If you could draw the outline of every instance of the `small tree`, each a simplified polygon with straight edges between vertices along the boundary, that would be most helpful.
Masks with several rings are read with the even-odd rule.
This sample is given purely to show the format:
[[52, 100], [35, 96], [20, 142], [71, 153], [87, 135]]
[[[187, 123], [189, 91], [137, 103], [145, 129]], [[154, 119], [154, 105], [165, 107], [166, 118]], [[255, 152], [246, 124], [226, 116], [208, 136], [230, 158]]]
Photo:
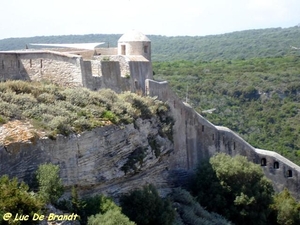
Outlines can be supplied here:
[[135, 223], [130, 221], [128, 217], [121, 213], [121, 210], [110, 210], [103, 214], [100, 213], [93, 216], [93, 215], [88, 218], [88, 225], [129, 225], [135, 225]]
[[100, 211], [98, 214], [90, 216], [88, 219], [88, 225], [100, 225], [98, 224], [105, 225], [121, 225], [119, 224], [126, 225], [135, 225], [135, 223], [130, 221], [128, 217], [123, 214], [122, 215], [121, 208], [114, 203], [111, 199], [102, 195], [101, 195], [96, 198], [99, 200], [98, 211]]
[[50, 203], [55, 204], [60, 196], [62, 195], [63, 191], [63, 187], [62, 182], [59, 176], [59, 167], [60, 166], [49, 163], [47, 164], [40, 165], [37, 171], [37, 178], [39, 186], [39, 194], [43, 200], [47, 203]]
[[[0, 224], [12, 224], [16, 225], [21, 224], [20, 220], [12, 222], [17, 212], [20, 215], [29, 215], [31, 219], [34, 213], [41, 213], [41, 210], [44, 204], [40, 198], [35, 194], [31, 192], [28, 192], [29, 188], [27, 184], [23, 183], [24, 182], [19, 183], [16, 178], [10, 179], [7, 175], [0, 177]], [[11, 213], [12, 215], [9, 221], [3, 221], [3, 215], [6, 213]], [[26, 221], [22, 221], [22, 225], [23, 224], [36, 224], [36, 222], [31, 220]]]
[[169, 199], [162, 199], [158, 194], [156, 188], [152, 185], [147, 185], [149, 186], [144, 186], [142, 190], [136, 190], [132, 192], [128, 195], [123, 195], [120, 199], [121, 204], [123, 213], [129, 217], [133, 221], [140, 225], [150, 225], [154, 224], [159, 225], [168, 225], [172, 224], [175, 216], [175, 212]]

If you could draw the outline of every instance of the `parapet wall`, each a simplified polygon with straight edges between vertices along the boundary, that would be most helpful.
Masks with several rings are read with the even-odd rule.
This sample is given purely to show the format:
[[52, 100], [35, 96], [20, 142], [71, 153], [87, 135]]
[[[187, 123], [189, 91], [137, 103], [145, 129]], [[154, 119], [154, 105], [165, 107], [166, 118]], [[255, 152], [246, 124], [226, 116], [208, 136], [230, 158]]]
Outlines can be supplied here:
[[225, 127], [215, 126], [204, 118], [187, 104], [182, 102], [171, 90], [166, 81], [160, 82], [148, 79], [146, 82], [146, 94], [150, 96], [156, 96], [161, 100], [167, 102], [172, 110], [172, 114], [176, 122], [173, 128], [174, 132], [174, 152], [171, 169], [184, 168], [190, 170], [194, 170], [201, 161], [210, 157], [219, 152], [223, 152], [232, 156], [237, 155], [247, 156], [248, 160], [260, 165], [267, 177], [272, 180], [275, 191], [282, 191], [285, 187], [289, 189], [292, 194], [298, 199], [300, 199], [300, 167], [285, 158], [277, 153], [271, 151], [256, 149], [231, 130]]
[[85, 61], [83, 66], [84, 70], [84, 86], [92, 90], [96, 90], [105, 88], [109, 88], [119, 93], [123, 91], [128, 91], [136, 93], [145, 93], [145, 79], [153, 77], [152, 67], [151, 62], [140, 56], [128, 56], [116, 55], [112, 56], [107, 56], [95, 56], [93, 60]]
[[96, 51], [98, 55], [117, 55], [118, 53], [118, 49], [116, 48], [96, 48]]

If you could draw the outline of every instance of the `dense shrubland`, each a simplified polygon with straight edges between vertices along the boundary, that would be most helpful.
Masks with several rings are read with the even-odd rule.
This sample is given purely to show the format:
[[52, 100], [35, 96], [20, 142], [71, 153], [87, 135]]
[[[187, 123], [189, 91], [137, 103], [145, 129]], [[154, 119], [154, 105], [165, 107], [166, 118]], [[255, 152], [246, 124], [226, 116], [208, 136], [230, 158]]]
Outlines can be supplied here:
[[23, 120], [29, 120], [36, 128], [45, 130], [50, 137], [54, 137], [58, 134], [69, 135], [67, 134], [76, 133], [113, 123], [119, 125], [132, 123], [138, 118], [147, 119], [157, 116], [162, 124], [161, 132], [170, 137], [172, 120], [167, 118], [168, 106], [162, 102], [149, 97], [143, 97], [133, 93], [125, 92], [121, 94], [117, 94], [108, 88], [94, 92], [84, 88], [63, 88], [53, 84], [45, 83], [18, 81], [9, 81], [0, 83], [0, 122], [5, 123], [10, 120], [16, 119]]

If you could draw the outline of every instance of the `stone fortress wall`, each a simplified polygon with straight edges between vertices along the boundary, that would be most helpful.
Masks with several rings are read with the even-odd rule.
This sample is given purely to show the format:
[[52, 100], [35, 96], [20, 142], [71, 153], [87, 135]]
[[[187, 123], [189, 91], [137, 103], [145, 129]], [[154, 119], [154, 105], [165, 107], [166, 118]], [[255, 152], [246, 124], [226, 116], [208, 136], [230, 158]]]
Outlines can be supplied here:
[[[159, 100], [167, 102], [171, 108], [172, 114], [176, 122], [174, 126], [174, 150], [168, 161], [168, 170], [178, 172], [178, 176], [182, 175], [181, 171], [193, 171], [201, 160], [206, 159], [218, 152], [224, 152], [233, 156], [239, 154], [245, 156], [251, 161], [261, 165], [266, 176], [273, 181], [274, 186], [277, 191], [281, 191], [285, 186], [292, 192], [294, 196], [300, 199], [299, 181], [300, 167], [274, 152], [254, 148], [231, 130], [227, 128], [213, 125], [194, 110], [188, 104], [181, 101], [172, 91], [166, 81], [160, 82], [153, 80], [153, 75], [151, 61], [151, 43], [149, 39], [140, 33], [136, 32], [132, 32], [121, 37], [118, 45], [118, 49], [103, 50], [99, 49], [91, 60], [80, 55], [63, 52], [41, 51], [26, 51], [0, 52], [0, 80], [14, 79], [31, 80], [39, 80], [48, 79], [60, 84], [67, 86], [83, 86], [93, 90], [97, 90], [103, 88], [109, 88], [117, 92], [128, 91], [142, 93], [151, 96], [157, 96]], [[71, 185], [72, 181], [67, 184]]]
[[60, 52], [44, 51], [15, 51], [11, 52], [0, 52], [0, 61], [1, 65], [0, 70], [0, 81], [11, 80], [30, 80], [34, 81], [49, 80], [64, 86], [83, 86], [92, 90], [96, 90], [106, 88], [110, 88], [118, 92], [125, 91], [139, 92], [144, 92], [144, 86], [145, 79], [153, 77], [152, 66], [150, 62], [143, 57], [139, 56], [127, 56], [105, 55], [97, 56], [92, 60], [85, 60], [79, 55]]
[[168, 86], [166, 81], [160, 82], [148, 79], [146, 82], [146, 94], [150, 96], [157, 96], [160, 100], [165, 101], [169, 104], [176, 122], [174, 126], [174, 148], [175, 152], [172, 166], [174, 169], [179, 168], [184, 168], [188, 170], [192, 170], [196, 168], [199, 162], [210, 157], [218, 152], [223, 152], [232, 156], [239, 155], [245, 156], [251, 161], [261, 166], [267, 178], [271, 180], [276, 191], [282, 191], [285, 187], [289, 189], [292, 194], [298, 199], [300, 199], [300, 167], [277, 153], [272, 151], [257, 149], [252, 146], [231, 130], [225, 127], [214, 125], [208, 121], [187, 104], [181, 101], [172, 91]]

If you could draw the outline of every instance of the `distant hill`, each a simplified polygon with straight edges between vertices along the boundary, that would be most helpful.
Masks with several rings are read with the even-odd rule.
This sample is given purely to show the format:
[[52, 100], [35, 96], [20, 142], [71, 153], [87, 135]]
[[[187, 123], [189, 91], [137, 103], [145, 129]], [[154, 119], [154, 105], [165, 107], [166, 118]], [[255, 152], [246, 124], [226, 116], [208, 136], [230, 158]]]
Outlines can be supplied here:
[[[276, 57], [288, 55], [300, 55], [299, 51], [291, 49], [291, 46], [300, 47], [300, 27], [292, 27], [290, 28], [275, 28], [241, 31], [218, 35], [200, 36], [178, 36], [170, 37], [158, 35], [148, 35], [152, 42], [152, 56], [153, 61], [169, 61], [180, 60], [203, 61], [214, 61], [223, 60], [242, 59]], [[61, 43], [96, 42], [103, 41], [107, 43], [103, 47], [116, 47], [118, 39], [121, 37], [121, 34], [89, 34], [87, 35], [75, 35], [53, 36], [45, 36], [25, 38], [11, 38], [0, 40], [0, 50], [9, 50], [24, 49], [27, 43]]]

